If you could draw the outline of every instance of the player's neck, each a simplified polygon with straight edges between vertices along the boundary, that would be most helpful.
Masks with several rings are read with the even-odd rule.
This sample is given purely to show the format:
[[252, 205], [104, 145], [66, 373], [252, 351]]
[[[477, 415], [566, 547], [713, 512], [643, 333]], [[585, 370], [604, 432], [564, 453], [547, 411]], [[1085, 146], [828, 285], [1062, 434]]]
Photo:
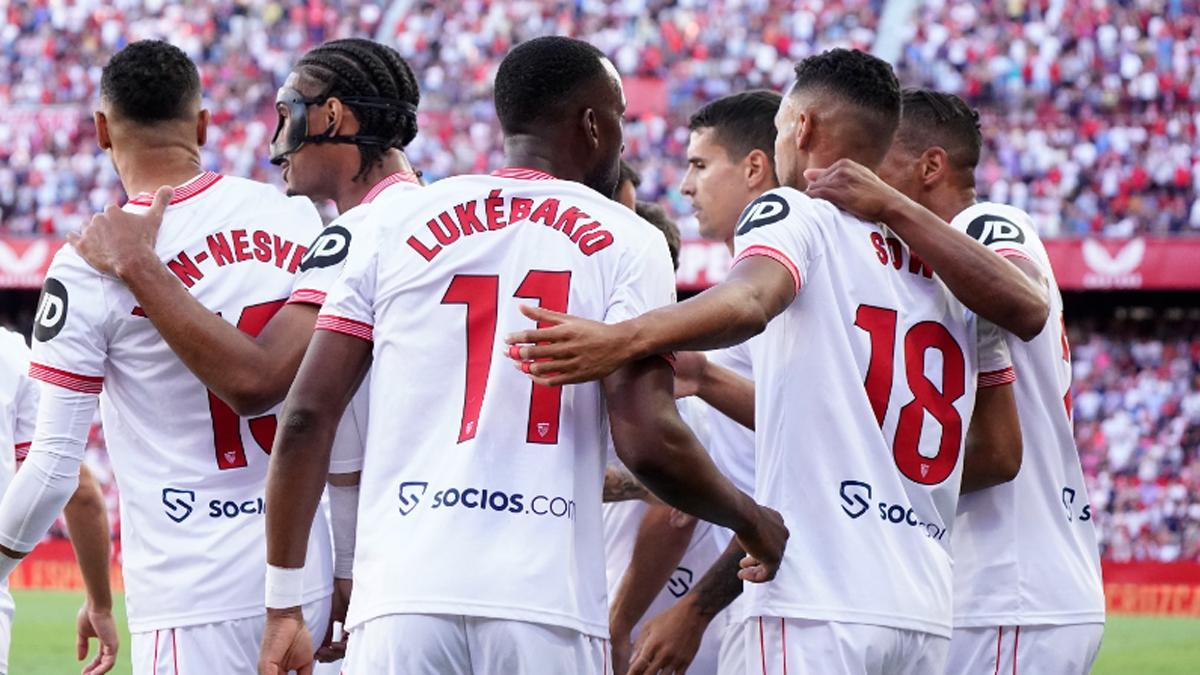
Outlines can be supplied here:
[[139, 149], [127, 149], [119, 153], [114, 153], [114, 164], [126, 193], [131, 196], [143, 193], [153, 193], [162, 185], [179, 186], [194, 178], [203, 171], [198, 152], [179, 148], [141, 148]]
[[552, 143], [543, 138], [539, 138], [529, 135], [515, 135], [504, 138], [505, 166], [512, 167], [533, 169], [545, 172], [559, 179], [583, 182], [584, 177], [575, 163], [564, 157], [556, 156], [556, 152], [560, 154], [564, 144]]
[[414, 169], [402, 151], [391, 151], [385, 154], [381, 162], [373, 166], [363, 178], [343, 182], [341, 187], [333, 197], [339, 214], [343, 213], [359, 205], [370, 191], [381, 181], [394, 173], [403, 172], [415, 173]]
[[977, 197], [974, 187], [958, 189], [949, 189], [941, 194], [935, 194], [929, 207], [938, 217], [947, 222], [951, 222], [959, 213], [976, 203]]

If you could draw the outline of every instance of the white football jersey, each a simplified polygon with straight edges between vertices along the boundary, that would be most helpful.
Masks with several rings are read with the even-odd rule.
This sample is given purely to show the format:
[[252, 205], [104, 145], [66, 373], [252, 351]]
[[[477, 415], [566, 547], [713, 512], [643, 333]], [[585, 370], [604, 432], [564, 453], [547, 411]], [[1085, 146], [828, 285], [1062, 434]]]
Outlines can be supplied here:
[[1028, 343], [1006, 334], [1019, 379], [1014, 388], [1024, 448], [1021, 469], [1014, 481], [961, 497], [953, 540], [955, 563], [955, 625], [966, 627], [1104, 622], [1105, 608], [1096, 530], [1073, 433], [1070, 411], [1071, 368], [1061, 295], [1047, 254], [1028, 215], [1019, 209], [992, 203], [979, 203], [956, 215], [951, 224], [1000, 254], [1032, 261], [1047, 279], [1051, 314], [1042, 332]]
[[384, 194], [374, 203], [359, 241], [352, 247], [341, 279], [327, 298], [316, 327], [373, 340], [370, 423], [362, 479], [350, 627], [389, 613], [456, 614], [554, 624], [605, 638], [607, 625], [601, 496], [608, 426], [599, 383], [554, 388], [534, 385], [504, 357], [503, 335], [532, 325], [517, 309], [521, 302], [613, 323], [673, 301], [674, 279], [664, 237], [648, 223], [582, 184], [556, 180], [541, 172], [511, 168], [492, 175], [449, 178], [417, 191]]
[[778, 577], [768, 584], [746, 584], [749, 615], [882, 625], [950, 636], [952, 619], [950, 535], [960, 484], [963, 447], [980, 371], [1000, 371], [986, 378], [998, 382], [1011, 379], [1011, 364], [998, 331], [977, 335], [976, 319], [893, 233], [880, 224], [867, 223], [789, 187], [768, 192], [747, 207], [737, 227], [735, 266], [751, 256], [770, 257], [791, 271], [798, 295], [751, 346], [756, 388], [756, 498], [781, 512], [792, 533]]
[[[360, 204], [341, 214], [324, 229], [310, 246], [300, 265], [288, 303], [301, 303], [322, 306], [329, 290], [340, 276], [355, 233], [360, 230], [373, 202], [384, 192], [413, 190], [421, 187], [417, 176], [408, 172], [397, 172], [386, 177], [370, 189]], [[369, 386], [364, 385], [357, 391], [339, 423], [331, 453], [329, 473], [339, 474], [361, 471], [369, 416]]]
[[[268, 461], [276, 427], [275, 411], [245, 420], [209, 391], [172, 352], [124, 285], [90, 267], [69, 245], [58, 252], [49, 269], [35, 322], [31, 377], [85, 394], [99, 394], [103, 429], [120, 494], [122, 551], [130, 630], [135, 632], [237, 619], [263, 613], [265, 555], [264, 492]], [[250, 335], [256, 335], [288, 298], [306, 247], [322, 226], [318, 214], [307, 198], [287, 198], [270, 185], [206, 172], [176, 190], [154, 244], [159, 257], [199, 302]], [[324, 518], [318, 517], [308, 555], [305, 603], [331, 593], [331, 547]], [[126, 210], [145, 209], [151, 197], [144, 194], [129, 201]]]
[[17, 462], [24, 458], [32, 442], [36, 419], [38, 394], [37, 385], [28, 375], [30, 351], [23, 336], [0, 326], [0, 495], [2, 495], [13, 478]]
[[[748, 494], [754, 494], [755, 478], [755, 449], [754, 432], [710, 406], [705, 406], [707, 415], [707, 426], [709, 437], [706, 446], [717, 468], [739, 489]], [[755, 338], [732, 346], [707, 352], [709, 362], [723, 367], [745, 378], [753, 380], [753, 370], [751, 356], [751, 344], [759, 338]], [[721, 549], [726, 548], [734, 536], [732, 530], [715, 526], [711, 532]]]

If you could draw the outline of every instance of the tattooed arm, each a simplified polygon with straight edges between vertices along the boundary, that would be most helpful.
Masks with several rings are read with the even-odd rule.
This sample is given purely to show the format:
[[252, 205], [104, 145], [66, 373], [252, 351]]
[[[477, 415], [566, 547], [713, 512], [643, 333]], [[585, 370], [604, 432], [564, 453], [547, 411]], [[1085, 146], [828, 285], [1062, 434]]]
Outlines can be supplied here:
[[632, 500], [641, 500], [656, 504], [662, 503], [647, 490], [627, 468], [620, 464], [609, 464], [606, 468], [604, 479], [602, 502], [616, 502]]

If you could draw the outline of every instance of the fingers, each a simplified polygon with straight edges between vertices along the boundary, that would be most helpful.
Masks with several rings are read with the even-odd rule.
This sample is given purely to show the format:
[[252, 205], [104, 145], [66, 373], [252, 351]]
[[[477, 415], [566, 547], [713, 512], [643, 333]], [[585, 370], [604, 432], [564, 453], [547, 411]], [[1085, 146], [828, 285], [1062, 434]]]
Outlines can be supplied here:
[[147, 214], [156, 219], [161, 219], [174, 193], [172, 186], [162, 186], [156, 192], [151, 206]]
[[297, 670], [298, 675], [312, 675], [314, 666], [313, 661], [309, 661], [309, 662], [299, 667]]
[[803, 173], [804, 179], [810, 184], [820, 179], [830, 169], [826, 168], [808, 168]]
[[[546, 329], [537, 331], [531, 331], [530, 335], [536, 339], [531, 343], [511, 344], [504, 352], [507, 357], [515, 361], [529, 361], [573, 356], [573, 352], [570, 348], [556, 343], [570, 336], [560, 334], [553, 329]], [[547, 344], [535, 344], [535, 342], [550, 342]]]
[[77, 661], [81, 661], [85, 660], [89, 651], [89, 639], [81, 633], [77, 632], [76, 641], [76, 657]]
[[520, 304], [519, 308], [522, 314], [528, 318], [543, 323], [547, 323], [555, 325], [559, 324], [570, 318], [570, 315], [545, 309], [539, 306], [535, 306]]

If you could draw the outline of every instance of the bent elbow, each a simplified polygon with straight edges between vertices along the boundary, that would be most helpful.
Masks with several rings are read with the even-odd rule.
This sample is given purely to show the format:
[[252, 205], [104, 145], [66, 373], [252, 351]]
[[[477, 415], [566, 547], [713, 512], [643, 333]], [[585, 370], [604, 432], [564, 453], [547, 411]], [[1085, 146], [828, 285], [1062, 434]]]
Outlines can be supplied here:
[[1022, 463], [1022, 449], [1019, 444], [1013, 449], [1011, 449], [1002, 456], [997, 464], [995, 474], [997, 484], [1010, 482], [1016, 479], [1020, 471]]
[[1029, 342], [1040, 334], [1046, 326], [1049, 316], [1049, 304], [1044, 297], [1040, 297], [1030, 302], [1026, 308], [1021, 312], [1018, 318], [1015, 334], [1024, 342]]

